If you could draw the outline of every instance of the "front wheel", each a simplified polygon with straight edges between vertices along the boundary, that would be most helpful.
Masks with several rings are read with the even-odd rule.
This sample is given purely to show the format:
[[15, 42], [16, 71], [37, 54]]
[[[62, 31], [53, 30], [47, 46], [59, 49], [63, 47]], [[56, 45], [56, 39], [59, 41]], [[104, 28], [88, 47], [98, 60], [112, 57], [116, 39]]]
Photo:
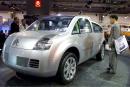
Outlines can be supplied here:
[[77, 58], [75, 54], [73, 53], [68, 52], [66, 53], [65, 54], [62, 59], [60, 64], [57, 76], [58, 76], [59, 81], [63, 84], [67, 84], [74, 80], [77, 70]]
[[101, 61], [104, 59], [105, 55], [105, 49], [104, 45], [102, 45], [100, 50], [98, 54], [96, 56], [96, 60]]

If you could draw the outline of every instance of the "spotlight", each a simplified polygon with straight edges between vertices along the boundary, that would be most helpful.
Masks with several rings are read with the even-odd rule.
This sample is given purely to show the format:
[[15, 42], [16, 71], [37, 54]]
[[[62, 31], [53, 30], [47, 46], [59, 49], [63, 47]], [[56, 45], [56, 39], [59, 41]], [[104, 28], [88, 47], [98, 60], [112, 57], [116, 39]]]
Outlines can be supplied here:
[[129, 17], [127, 16], [123, 18], [127, 19]]
[[60, 13], [58, 13], [57, 16], [62, 16], [62, 14]]

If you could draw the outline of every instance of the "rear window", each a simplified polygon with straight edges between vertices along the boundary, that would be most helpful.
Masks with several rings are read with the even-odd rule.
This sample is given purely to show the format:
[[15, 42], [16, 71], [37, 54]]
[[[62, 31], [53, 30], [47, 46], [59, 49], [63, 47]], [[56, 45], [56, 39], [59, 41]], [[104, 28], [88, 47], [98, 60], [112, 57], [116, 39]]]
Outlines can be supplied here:
[[97, 24], [96, 23], [92, 23], [94, 32], [99, 33], [103, 31], [101, 27]]

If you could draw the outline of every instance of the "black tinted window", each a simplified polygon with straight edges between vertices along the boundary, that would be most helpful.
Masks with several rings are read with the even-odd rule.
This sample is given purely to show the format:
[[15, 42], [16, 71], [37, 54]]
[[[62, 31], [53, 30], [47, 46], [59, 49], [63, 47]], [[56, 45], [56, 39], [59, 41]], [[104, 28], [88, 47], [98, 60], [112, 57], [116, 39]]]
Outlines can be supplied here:
[[102, 28], [98, 25], [94, 23], [92, 23], [94, 32], [98, 32], [96, 33], [101, 32], [102, 32]]

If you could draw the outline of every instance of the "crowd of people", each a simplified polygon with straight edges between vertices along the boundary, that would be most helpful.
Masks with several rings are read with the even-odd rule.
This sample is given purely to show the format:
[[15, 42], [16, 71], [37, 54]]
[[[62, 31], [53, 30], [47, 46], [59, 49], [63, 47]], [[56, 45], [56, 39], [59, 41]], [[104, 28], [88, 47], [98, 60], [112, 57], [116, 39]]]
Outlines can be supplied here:
[[9, 35], [13, 33], [19, 32], [25, 30], [26, 29], [28, 25], [26, 24], [26, 20], [24, 19], [21, 20], [21, 23], [20, 23], [18, 18], [16, 17], [15, 17], [13, 22], [12, 23], [10, 28]]
[[7, 30], [4, 34], [3, 30], [0, 30], [0, 51], [2, 51], [3, 46], [6, 39], [10, 34], [22, 31], [26, 29], [28, 25], [26, 24], [26, 20], [24, 19], [21, 20], [21, 24], [20, 22], [18, 18], [19, 17], [14, 17], [13, 22], [11, 23], [9, 32], [7, 34]]

